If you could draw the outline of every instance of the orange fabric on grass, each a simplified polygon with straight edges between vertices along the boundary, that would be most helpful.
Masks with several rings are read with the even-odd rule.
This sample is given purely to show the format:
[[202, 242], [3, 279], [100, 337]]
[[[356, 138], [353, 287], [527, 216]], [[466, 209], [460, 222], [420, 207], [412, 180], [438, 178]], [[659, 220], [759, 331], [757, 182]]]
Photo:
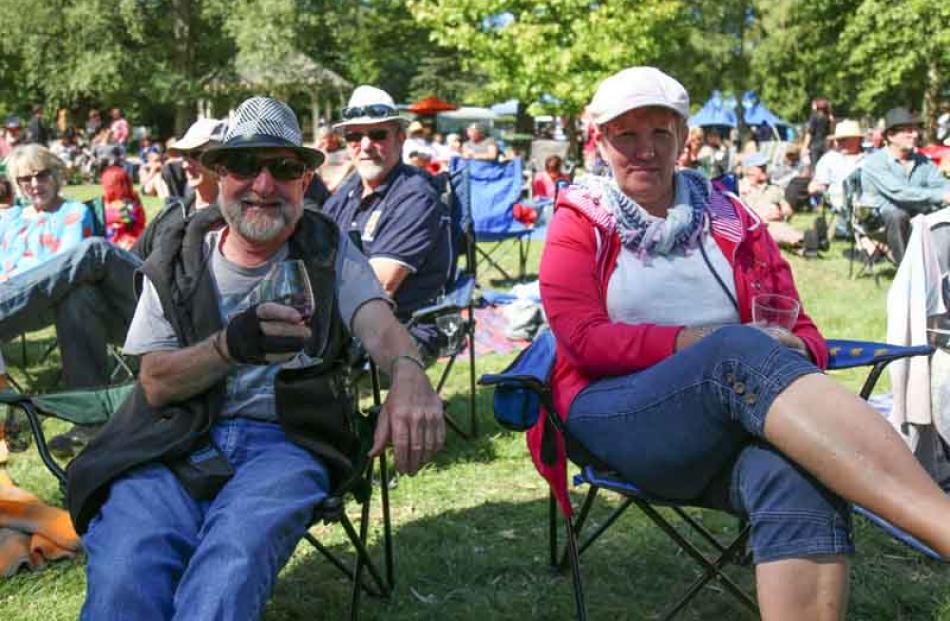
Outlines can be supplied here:
[[5, 472], [0, 469], [0, 576], [7, 577], [12, 576], [23, 567], [33, 570], [42, 569], [49, 561], [72, 557], [81, 552], [81, 542], [66, 511], [46, 505], [32, 494], [15, 486]]

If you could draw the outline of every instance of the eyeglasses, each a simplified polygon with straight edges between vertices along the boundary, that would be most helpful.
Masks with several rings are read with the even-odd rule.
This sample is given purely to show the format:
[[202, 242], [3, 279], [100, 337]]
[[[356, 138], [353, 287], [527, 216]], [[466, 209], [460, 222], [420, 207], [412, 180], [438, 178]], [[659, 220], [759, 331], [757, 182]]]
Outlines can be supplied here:
[[52, 172], [47, 169], [46, 170], [42, 170], [35, 173], [16, 177], [16, 182], [20, 185], [24, 186], [31, 185], [34, 180], [38, 183], [44, 183], [49, 181], [52, 176]]
[[352, 131], [344, 133], [344, 138], [346, 142], [353, 143], [360, 142], [364, 136], [368, 136], [371, 141], [378, 142], [385, 140], [389, 134], [389, 130], [384, 128], [377, 129], [373, 129], [366, 132], [356, 131]]
[[344, 107], [341, 111], [341, 115], [344, 120], [349, 120], [360, 117], [381, 118], [397, 115], [397, 110], [393, 107], [386, 104], [371, 104], [364, 106], [356, 106]]
[[221, 166], [227, 173], [240, 178], [248, 179], [256, 177], [266, 167], [277, 181], [287, 181], [300, 178], [309, 166], [304, 162], [294, 158], [262, 158], [250, 153], [233, 153], [224, 158], [221, 162]]

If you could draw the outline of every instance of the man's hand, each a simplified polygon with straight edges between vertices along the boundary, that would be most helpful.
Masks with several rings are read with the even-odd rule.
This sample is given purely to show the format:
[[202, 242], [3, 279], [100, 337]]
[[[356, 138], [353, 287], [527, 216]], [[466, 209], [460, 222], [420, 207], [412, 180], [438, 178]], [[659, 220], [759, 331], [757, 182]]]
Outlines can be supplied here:
[[304, 348], [305, 341], [310, 338], [311, 332], [298, 311], [291, 307], [271, 302], [266, 302], [251, 307], [232, 318], [225, 329], [226, 355], [236, 362], [246, 364], [265, 364], [287, 361]]
[[411, 361], [403, 358], [396, 358], [390, 380], [391, 386], [377, 423], [370, 455], [374, 457], [380, 455], [391, 441], [394, 451], [396, 470], [412, 475], [443, 446], [445, 438], [445, 427], [441, 401], [433, 389], [424, 371]]

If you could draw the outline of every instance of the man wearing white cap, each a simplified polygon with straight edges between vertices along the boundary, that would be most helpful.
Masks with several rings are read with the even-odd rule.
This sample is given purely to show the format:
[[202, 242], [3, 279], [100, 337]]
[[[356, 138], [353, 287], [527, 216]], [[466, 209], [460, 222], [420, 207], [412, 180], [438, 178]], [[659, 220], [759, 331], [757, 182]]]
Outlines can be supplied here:
[[[219, 182], [219, 202], [163, 230], [142, 269], [147, 280], [126, 339], [125, 350], [141, 357], [139, 384], [92, 444], [70, 464], [67, 495], [70, 513], [87, 553], [87, 595], [81, 619], [258, 619], [279, 574], [312, 520], [314, 509], [335, 486], [353, 476], [356, 439], [348, 423], [353, 404], [346, 388], [350, 334], [358, 338], [392, 383], [379, 417], [371, 453], [378, 456], [391, 440], [398, 470], [413, 473], [439, 449], [445, 438], [441, 407], [406, 330], [401, 326], [365, 258], [325, 214], [304, 209], [304, 192], [323, 153], [303, 146], [298, 120], [286, 103], [255, 96], [239, 105], [223, 142], [203, 152], [200, 164], [216, 171]], [[296, 305], [284, 300], [261, 302], [261, 283], [287, 264], [304, 267], [314, 293], [311, 305]]]
[[[430, 304], [443, 292], [450, 270], [451, 255], [448, 218], [428, 174], [401, 161], [406, 121], [399, 113], [390, 95], [381, 89], [364, 85], [356, 88], [342, 114], [343, 120], [334, 127], [342, 131], [347, 148], [358, 174], [347, 180], [324, 205], [324, 209], [342, 230], [358, 232], [364, 251], [386, 293], [393, 298], [399, 320], [407, 323], [414, 311]], [[438, 332], [433, 325], [413, 325], [412, 333], [425, 357], [435, 356], [438, 347]]]
[[182, 196], [170, 196], [166, 199], [164, 207], [149, 224], [132, 249], [134, 253], [144, 260], [150, 252], [157, 232], [168, 225], [170, 219], [184, 220], [196, 211], [203, 209], [215, 203], [218, 193], [218, 178], [215, 171], [203, 165], [199, 159], [206, 149], [221, 142], [227, 127], [226, 121], [209, 118], [204, 118], [193, 123], [182, 138], [178, 140], [168, 149], [169, 153], [180, 157], [179, 164], [185, 179], [186, 185]]
[[809, 194], [827, 194], [833, 211], [836, 215], [836, 233], [846, 235], [849, 228], [844, 212], [844, 201], [843, 182], [860, 164], [864, 157], [862, 146], [863, 132], [858, 121], [843, 119], [836, 124], [832, 138], [835, 148], [824, 153], [815, 166], [815, 173], [808, 187]]

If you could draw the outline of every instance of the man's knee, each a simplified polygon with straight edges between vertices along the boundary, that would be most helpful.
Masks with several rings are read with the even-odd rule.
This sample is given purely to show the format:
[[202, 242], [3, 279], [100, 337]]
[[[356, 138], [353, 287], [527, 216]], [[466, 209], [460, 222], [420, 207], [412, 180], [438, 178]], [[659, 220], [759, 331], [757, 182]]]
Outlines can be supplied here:
[[900, 226], [902, 227], [909, 224], [911, 217], [911, 215], [906, 211], [897, 207], [891, 208], [880, 210], [880, 215], [886, 226]]

